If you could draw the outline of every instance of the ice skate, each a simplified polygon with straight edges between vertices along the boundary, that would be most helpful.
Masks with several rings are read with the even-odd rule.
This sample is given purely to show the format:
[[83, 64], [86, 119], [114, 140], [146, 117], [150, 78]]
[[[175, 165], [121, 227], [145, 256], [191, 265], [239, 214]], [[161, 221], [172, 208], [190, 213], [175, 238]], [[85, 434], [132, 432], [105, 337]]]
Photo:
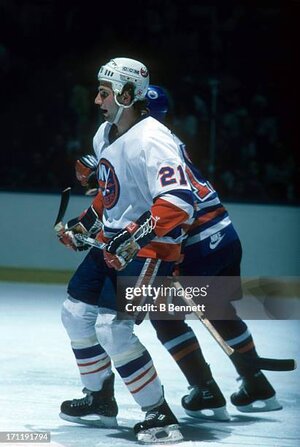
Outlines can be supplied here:
[[256, 412], [265, 412], [279, 410], [283, 408], [277, 400], [275, 391], [267, 379], [262, 372], [258, 372], [250, 377], [241, 377], [242, 383], [238, 392], [231, 394], [231, 403], [236, 406], [239, 411], [247, 413]]
[[65, 420], [72, 422], [100, 427], [105, 427], [110, 428], [118, 426], [116, 417], [118, 412], [118, 408], [114, 396], [114, 374], [113, 374], [104, 381], [102, 389], [99, 391], [91, 391], [84, 388], [83, 393], [87, 394], [84, 398], [65, 401], [62, 403], [60, 417]]
[[182, 396], [182, 405], [187, 415], [196, 418], [203, 419], [207, 419], [219, 421], [227, 421], [231, 419], [226, 409], [226, 401], [222, 393], [214, 379], [212, 378], [204, 384], [190, 387], [191, 390], [189, 395]]
[[154, 443], [165, 444], [182, 441], [183, 437], [179, 429], [178, 422], [165, 400], [161, 405], [147, 412], [144, 421], [136, 424], [134, 427], [134, 431], [138, 441], [144, 444], [156, 444]]

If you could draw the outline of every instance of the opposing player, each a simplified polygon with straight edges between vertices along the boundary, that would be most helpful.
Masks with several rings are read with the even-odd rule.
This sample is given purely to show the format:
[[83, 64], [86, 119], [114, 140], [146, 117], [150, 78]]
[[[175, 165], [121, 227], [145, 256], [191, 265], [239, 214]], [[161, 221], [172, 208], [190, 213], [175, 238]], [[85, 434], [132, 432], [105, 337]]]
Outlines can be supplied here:
[[[179, 152], [185, 161], [189, 180], [192, 184], [194, 196], [197, 208], [197, 215], [193, 225], [188, 232], [188, 236], [184, 246], [184, 260], [180, 265], [179, 274], [189, 276], [233, 276], [236, 287], [241, 296], [242, 291], [240, 281], [240, 265], [242, 253], [240, 241], [229, 216], [212, 186], [196, 167], [192, 163], [187, 154], [183, 143], [175, 137]], [[225, 405], [226, 401], [218, 386], [212, 376], [211, 371], [203, 356], [201, 349], [194, 333], [185, 321], [158, 320], [152, 317], [151, 321], [157, 332], [157, 336], [178, 364], [192, 388], [189, 396], [184, 396], [182, 404], [187, 414], [196, 417], [208, 417], [219, 420], [225, 420], [229, 418]], [[261, 371], [254, 368], [245, 368], [235, 362], [236, 369], [242, 380], [242, 385], [239, 391], [231, 396], [231, 402], [242, 412], [279, 410], [281, 407], [275, 396], [275, 391]], [[249, 357], [257, 357], [252, 336], [246, 324], [236, 314], [233, 308], [227, 301], [230, 320], [215, 320], [213, 323], [221, 335], [233, 348]], [[149, 100], [148, 105], [151, 115], [162, 121], [168, 109], [168, 98], [166, 93], [161, 87], [150, 85], [147, 94]], [[87, 181], [97, 164], [95, 157], [86, 156], [77, 164], [77, 175], [79, 179]], [[225, 297], [223, 303], [227, 303]]]
[[[179, 265], [179, 275], [194, 277], [200, 276], [215, 277], [225, 277], [224, 282], [220, 281], [222, 288], [221, 300], [215, 304], [223, 307], [228, 319], [218, 319], [211, 321], [220, 334], [230, 346], [250, 359], [258, 356], [251, 333], [245, 322], [240, 319], [230, 301], [231, 297], [226, 297], [226, 285], [228, 276], [232, 278], [227, 289], [227, 294], [231, 292], [230, 285], [234, 287], [235, 299], [240, 299], [242, 295], [240, 272], [242, 253], [241, 242], [228, 213], [213, 187], [192, 162], [182, 141], [176, 138], [179, 150], [187, 168], [186, 172], [193, 189], [196, 206], [196, 218], [189, 230], [183, 246], [183, 261]], [[234, 360], [234, 365], [241, 379], [241, 385], [240, 390], [231, 396], [231, 401], [241, 412], [253, 412], [278, 410], [282, 408], [276, 398], [275, 391], [263, 373], [256, 366], [246, 368]], [[189, 395], [183, 397], [182, 404], [187, 413], [192, 416], [203, 416], [203, 412], [211, 404], [220, 406], [224, 401], [220, 392], [216, 387], [210, 371], [203, 358], [203, 364], [201, 369], [202, 379], [197, 385], [196, 379], [199, 372], [192, 361], [183, 368], [186, 376], [194, 375], [192, 390]], [[158, 321], [151, 321], [156, 328], [158, 337], [176, 359], [176, 338], [180, 347], [180, 340], [176, 337], [170, 338], [171, 331], [177, 332], [178, 323]], [[149, 105], [150, 109], [156, 109], [166, 110], [167, 96], [161, 87], [153, 86], [152, 100]], [[157, 98], [155, 103], [155, 91]]]
[[146, 419], [133, 428], [140, 441], [161, 442], [164, 435], [164, 442], [183, 439], [178, 428], [178, 422], [164, 398], [162, 387], [150, 355], [133, 332], [134, 319], [124, 317], [124, 298], [111, 293], [111, 283], [116, 291], [117, 281], [124, 277], [135, 276], [138, 284], [151, 284], [157, 276], [166, 276], [170, 274], [179, 255], [183, 233], [182, 225], [192, 222], [194, 206], [191, 188], [185, 174], [185, 166], [180, 157], [171, 132], [162, 124], [147, 115], [145, 97], [149, 83], [148, 70], [141, 62], [127, 58], [114, 58], [101, 67], [98, 74], [99, 89], [95, 102], [102, 111], [105, 121], [99, 128], [93, 140], [94, 149], [99, 159], [97, 174], [100, 188], [92, 204], [82, 216], [69, 222], [59, 234], [60, 242], [75, 249], [81, 248], [75, 237], [76, 233], [92, 234], [96, 231], [101, 220], [102, 229], [96, 237], [107, 244], [105, 252], [92, 248], [71, 279], [68, 286], [69, 297], [63, 304], [62, 319], [70, 340], [80, 371], [86, 397], [63, 402], [61, 409], [61, 417], [71, 421], [87, 423], [95, 415], [102, 425], [111, 426], [116, 424], [117, 407], [113, 390], [114, 378], [111, 367], [111, 360], [135, 400], [146, 413]]

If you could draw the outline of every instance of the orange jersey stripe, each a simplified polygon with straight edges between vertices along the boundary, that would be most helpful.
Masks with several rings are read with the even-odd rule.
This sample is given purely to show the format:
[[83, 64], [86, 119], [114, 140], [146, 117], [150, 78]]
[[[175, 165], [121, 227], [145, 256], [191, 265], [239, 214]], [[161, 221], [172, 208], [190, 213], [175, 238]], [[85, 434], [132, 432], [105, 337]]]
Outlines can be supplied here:
[[166, 261], [177, 261], [180, 259], [181, 249], [181, 244], [173, 244], [154, 242], [148, 243], [148, 245], [144, 247], [138, 252], [138, 256], [143, 257], [156, 259], [160, 259]]
[[253, 341], [249, 342], [248, 344], [241, 348], [239, 348], [236, 350], [240, 353], [244, 353], [254, 348], [254, 344]]
[[194, 343], [180, 350], [180, 351], [173, 355], [174, 360], [177, 361], [181, 360], [184, 357], [192, 352], [197, 351], [195, 350], [199, 349], [199, 345], [198, 343]]
[[200, 225], [205, 223], [213, 219], [221, 214], [223, 214], [225, 211], [224, 207], [220, 207], [215, 210], [207, 213], [207, 214], [198, 217], [197, 222], [198, 220]]
[[191, 226], [190, 225], [189, 231], [200, 226], [205, 223], [209, 222], [211, 220], [222, 214], [226, 211], [224, 207], [220, 207], [213, 211], [209, 212], [202, 216], [200, 216], [195, 220]]
[[130, 381], [126, 381], [125, 384], [128, 385], [129, 385], [135, 382], [136, 381], [137, 381], [149, 372], [153, 366], [151, 365], [149, 368], [139, 375], [132, 380]]
[[151, 378], [138, 388], [135, 389], [130, 392], [133, 394], [134, 394], [138, 392], [142, 389], [147, 385], [153, 381], [155, 381], [153, 380], [157, 377], [157, 373], [155, 370], [155, 372]]
[[83, 375], [87, 375], [95, 373], [107, 368], [110, 367], [111, 363], [110, 360], [108, 363], [101, 367], [95, 370], [88, 372], [83, 372], [85, 373], [81, 372], [80, 374]]
[[85, 363], [78, 363], [77, 361], [77, 365], [80, 367], [83, 367], [92, 365], [100, 362], [104, 360], [98, 360], [94, 361]]
[[182, 223], [186, 221], [189, 217], [187, 213], [173, 204], [163, 199], [158, 198], [155, 202], [151, 208], [151, 212], [154, 217], [159, 217], [154, 231], [157, 236], [161, 237], [163, 236]]

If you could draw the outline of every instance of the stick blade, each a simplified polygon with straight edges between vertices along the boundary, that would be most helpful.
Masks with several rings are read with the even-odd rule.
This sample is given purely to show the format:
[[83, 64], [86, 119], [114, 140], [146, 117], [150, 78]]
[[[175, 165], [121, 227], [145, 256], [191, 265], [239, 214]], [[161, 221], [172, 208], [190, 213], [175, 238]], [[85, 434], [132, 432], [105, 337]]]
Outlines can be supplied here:
[[274, 371], [291, 371], [296, 369], [297, 367], [296, 361], [293, 359], [278, 359], [260, 358], [259, 361], [260, 369]]
[[282, 372], [295, 370], [297, 367], [296, 361], [293, 359], [279, 359], [258, 357], [256, 358], [249, 358], [244, 355], [234, 350], [234, 353], [229, 357], [234, 360], [242, 366], [250, 369], [253, 368], [257, 368], [261, 370], [265, 370]]

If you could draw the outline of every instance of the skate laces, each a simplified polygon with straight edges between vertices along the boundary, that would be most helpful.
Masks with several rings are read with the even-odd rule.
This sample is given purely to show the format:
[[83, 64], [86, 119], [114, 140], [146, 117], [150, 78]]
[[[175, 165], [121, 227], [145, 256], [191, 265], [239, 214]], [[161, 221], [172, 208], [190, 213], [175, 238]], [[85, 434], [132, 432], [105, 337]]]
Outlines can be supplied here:
[[205, 400], [209, 400], [213, 399], [217, 397], [217, 394], [212, 391], [209, 386], [209, 382], [206, 383], [208, 384], [188, 386], [190, 387], [187, 388], [191, 390], [189, 395], [187, 396], [189, 400], [198, 399]]
[[134, 240], [137, 241], [153, 231], [155, 228], [157, 224], [157, 221], [161, 218], [150, 215], [143, 224], [141, 224], [139, 228], [134, 235]]
[[92, 392], [89, 390], [85, 388], [83, 390], [84, 395], [85, 393], [86, 395], [86, 396], [82, 398], [78, 399], [73, 399], [71, 405], [74, 407], [78, 407], [87, 405], [91, 405], [93, 400]]

